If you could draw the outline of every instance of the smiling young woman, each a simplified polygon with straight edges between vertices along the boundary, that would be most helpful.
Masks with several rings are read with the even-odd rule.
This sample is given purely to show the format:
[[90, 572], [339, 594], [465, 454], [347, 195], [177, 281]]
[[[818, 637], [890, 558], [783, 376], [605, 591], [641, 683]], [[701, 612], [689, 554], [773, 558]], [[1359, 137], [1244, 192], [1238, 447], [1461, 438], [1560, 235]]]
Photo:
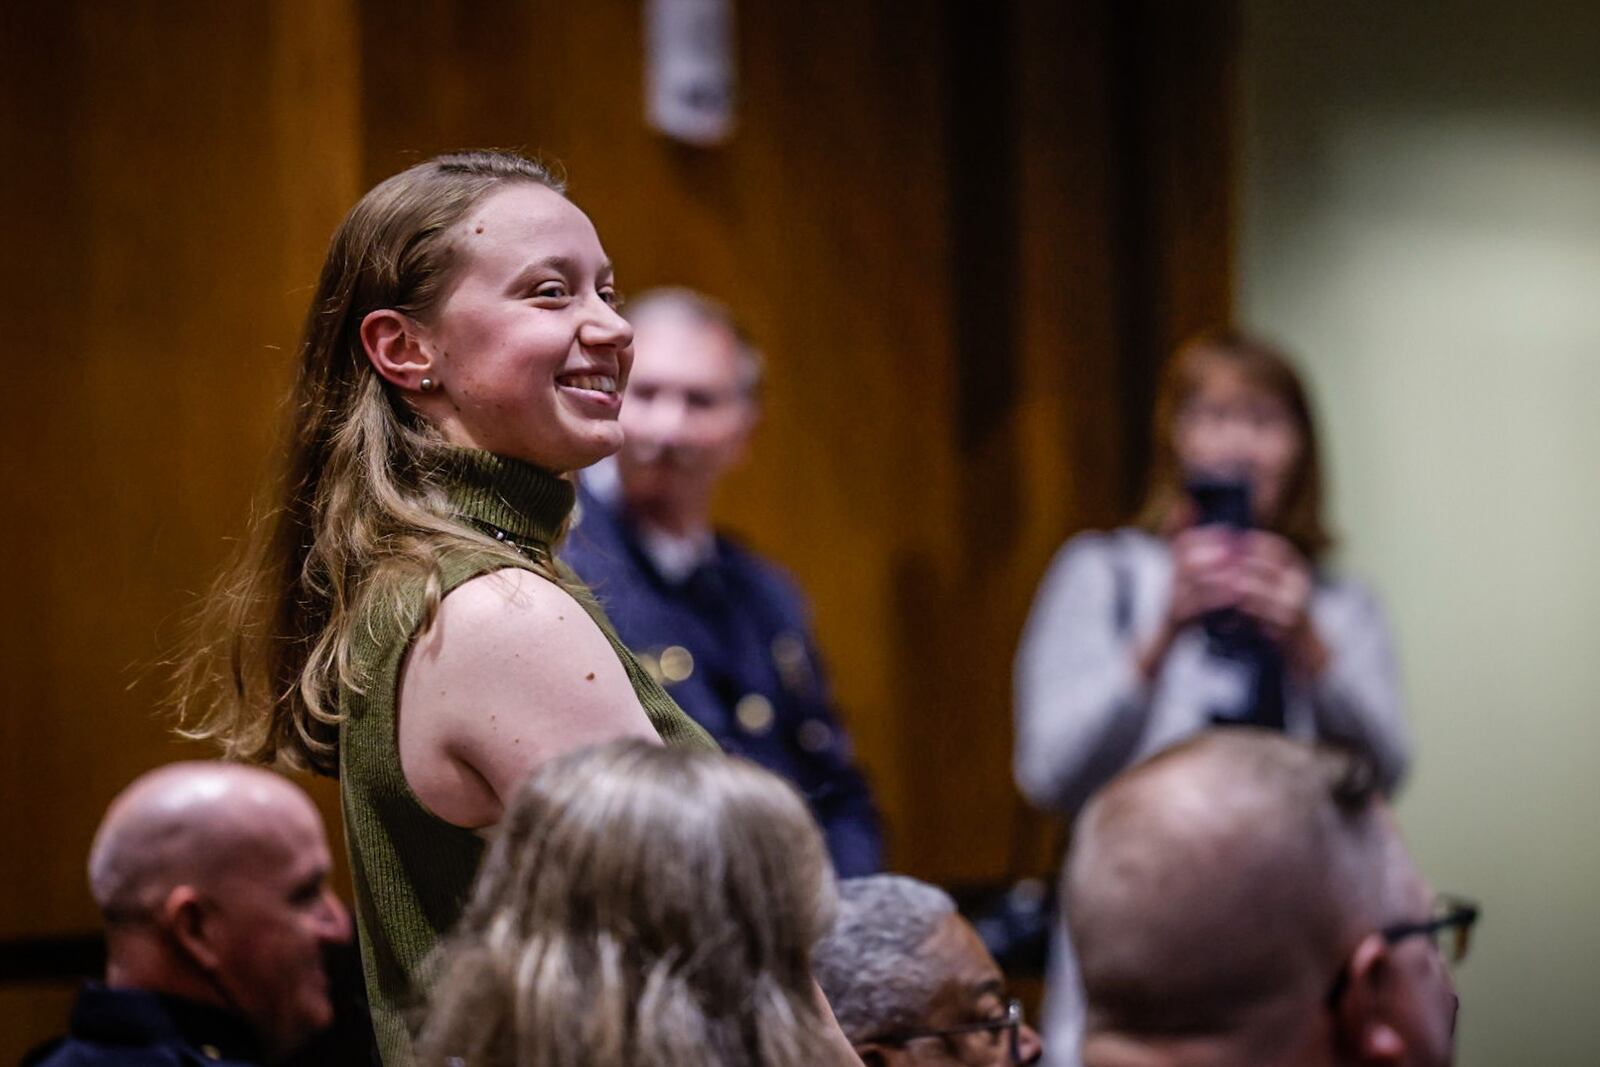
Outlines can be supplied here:
[[178, 701], [187, 734], [217, 740], [230, 757], [307, 767], [339, 776], [374, 1027], [386, 1064], [411, 1061], [403, 1011], [416, 999], [412, 975], [459, 913], [484, 846], [482, 836], [529, 773], [555, 755], [599, 741], [629, 736], [681, 745], [715, 747], [626, 651], [593, 599], [553, 555], [575, 497], [568, 475], [619, 448], [618, 399], [631, 363], [631, 328], [617, 313], [612, 271], [593, 226], [544, 169], [518, 155], [477, 151], [433, 158], [377, 185], [351, 211], [334, 235], [305, 327], [292, 403], [287, 465], [276, 506], [200, 607], [194, 647], [178, 666]]

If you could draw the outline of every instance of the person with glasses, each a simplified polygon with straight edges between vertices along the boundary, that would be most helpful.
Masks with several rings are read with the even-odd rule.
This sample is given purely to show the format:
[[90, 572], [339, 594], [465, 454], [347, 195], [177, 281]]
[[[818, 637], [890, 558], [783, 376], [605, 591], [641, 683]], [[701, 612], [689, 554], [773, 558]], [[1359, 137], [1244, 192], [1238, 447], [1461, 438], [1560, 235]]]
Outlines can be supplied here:
[[1042, 1051], [1038, 1034], [1025, 1022], [1019, 1002], [1007, 995], [1004, 976], [970, 924], [960, 916], [950, 896], [931, 885], [900, 875], [877, 875], [840, 881], [838, 914], [830, 930], [813, 949], [812, 969], [848, 1038], [867, 1067], [956, 1064], [978, 1067], [1037, 1063]]
[[1076, 827], [1062, 890], [1087, 999], [1085, 1067], [1446, 1067], [1453, 1062], [1457, 998], [1449, 967], [1463, 959], [1480, 909], [1462, 898], [1434, 895], [1411, 859], [1370, 763], [1346, 750], [1294, 741], [1274, 732], [1238, 727], [1204, 733], [1118, 776], [1090, 803]]

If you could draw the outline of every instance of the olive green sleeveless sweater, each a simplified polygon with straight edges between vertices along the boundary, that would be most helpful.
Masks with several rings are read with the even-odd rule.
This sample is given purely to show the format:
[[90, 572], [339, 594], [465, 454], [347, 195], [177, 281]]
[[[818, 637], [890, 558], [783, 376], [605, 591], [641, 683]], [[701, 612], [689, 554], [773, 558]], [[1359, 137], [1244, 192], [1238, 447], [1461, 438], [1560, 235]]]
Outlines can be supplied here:
[[[428, 811], [412, 792], [402, 773], [397, 742], [396, 702], [402, 663], [422, 617], [426, 586], [421, 578], [404, 595], [404, 609], [398, 621], [374, 617], [360, 628], [350, 650], [357, 678], [366, 679], [362, 692], [341, 692], [340, 771], [341, 793], [368, 996], [379, 1046], [386, 1067], [412, 1064], [408, 1020], [423, 996], [413, 984], [426, 957], [459, 916], [485, 847], [481, 833], [449, 824]], [[551, 547], [574, 504], [573, 484], [527, 464], [481, 452], [459, 450], [452, 454], [447, 475], [449, 496], [455, 513], [466, 523], [514, 546], [532, 569], [551, 567]], [[556, 563], [564, 583], [604, 633], [625, 668], [644, 711], [664, 743], [716, 748], [714, 741], [680, 709], [625, 648], [598, 605], [572, 573]], [[474, 577], [508, 566], [504, 558], [486, 551], [449, 553], [441, 562], [441, 597]]]

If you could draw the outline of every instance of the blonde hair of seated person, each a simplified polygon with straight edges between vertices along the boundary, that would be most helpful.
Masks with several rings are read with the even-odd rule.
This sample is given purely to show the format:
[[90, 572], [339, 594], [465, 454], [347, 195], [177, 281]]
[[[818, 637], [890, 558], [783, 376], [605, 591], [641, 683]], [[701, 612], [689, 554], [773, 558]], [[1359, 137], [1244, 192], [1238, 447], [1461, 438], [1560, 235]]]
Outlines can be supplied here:
[[810, 972], [810, 948], [830, 924], [836, 901], [832, 871], [820, 835], [799, 796], [785, 783], [755, 765], [710, 752], [618, 740], [554, 759], [532, 776], [506, 812], [459, 927], [435, 957], [435, 993], [419, 1036], [420, 1063], [482, 1067], [556, 1067], [601, 1063], [618, 1067], [797, 1067], [839, 1060]]

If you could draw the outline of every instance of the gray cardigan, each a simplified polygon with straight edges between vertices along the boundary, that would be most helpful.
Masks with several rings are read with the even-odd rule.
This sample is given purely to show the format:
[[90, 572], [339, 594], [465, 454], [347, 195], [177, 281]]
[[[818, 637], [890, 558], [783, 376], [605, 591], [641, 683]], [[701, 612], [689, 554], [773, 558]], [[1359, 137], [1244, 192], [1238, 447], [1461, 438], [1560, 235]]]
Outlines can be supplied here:
[[[1246, 683], [1236, 664], [1209, 654], [1204, 634], [1194, 627], [1177, 635], [1154, 681], [1145, 683], [1136, 667], [1136, 648], [1158, 630], [1170, 596], [1172, 562], [1166, 543], [1142, 530], [1124, 529], [1108, 534], [1090, 533], [1074, 538], [1058, 553], [1038, 589], [1015, 662], [1016, 780], [1023, 793], [1038, 806], [1071, 814], [1123, 767], [1199, 732], [1209, 723], [1208, 709], [1226, 703]], [[1386, 788], [1392, 791], [1406, 771], [1408, 748], [1393, 643], [1376, 597], [1356, 583], [1319, 576], [1310, 607], [1313, 622], [1331, 657], [1318, 679], [1289, 678], [1285, 714], [1288, 735], [1344, 742], [1369, 753]]]

